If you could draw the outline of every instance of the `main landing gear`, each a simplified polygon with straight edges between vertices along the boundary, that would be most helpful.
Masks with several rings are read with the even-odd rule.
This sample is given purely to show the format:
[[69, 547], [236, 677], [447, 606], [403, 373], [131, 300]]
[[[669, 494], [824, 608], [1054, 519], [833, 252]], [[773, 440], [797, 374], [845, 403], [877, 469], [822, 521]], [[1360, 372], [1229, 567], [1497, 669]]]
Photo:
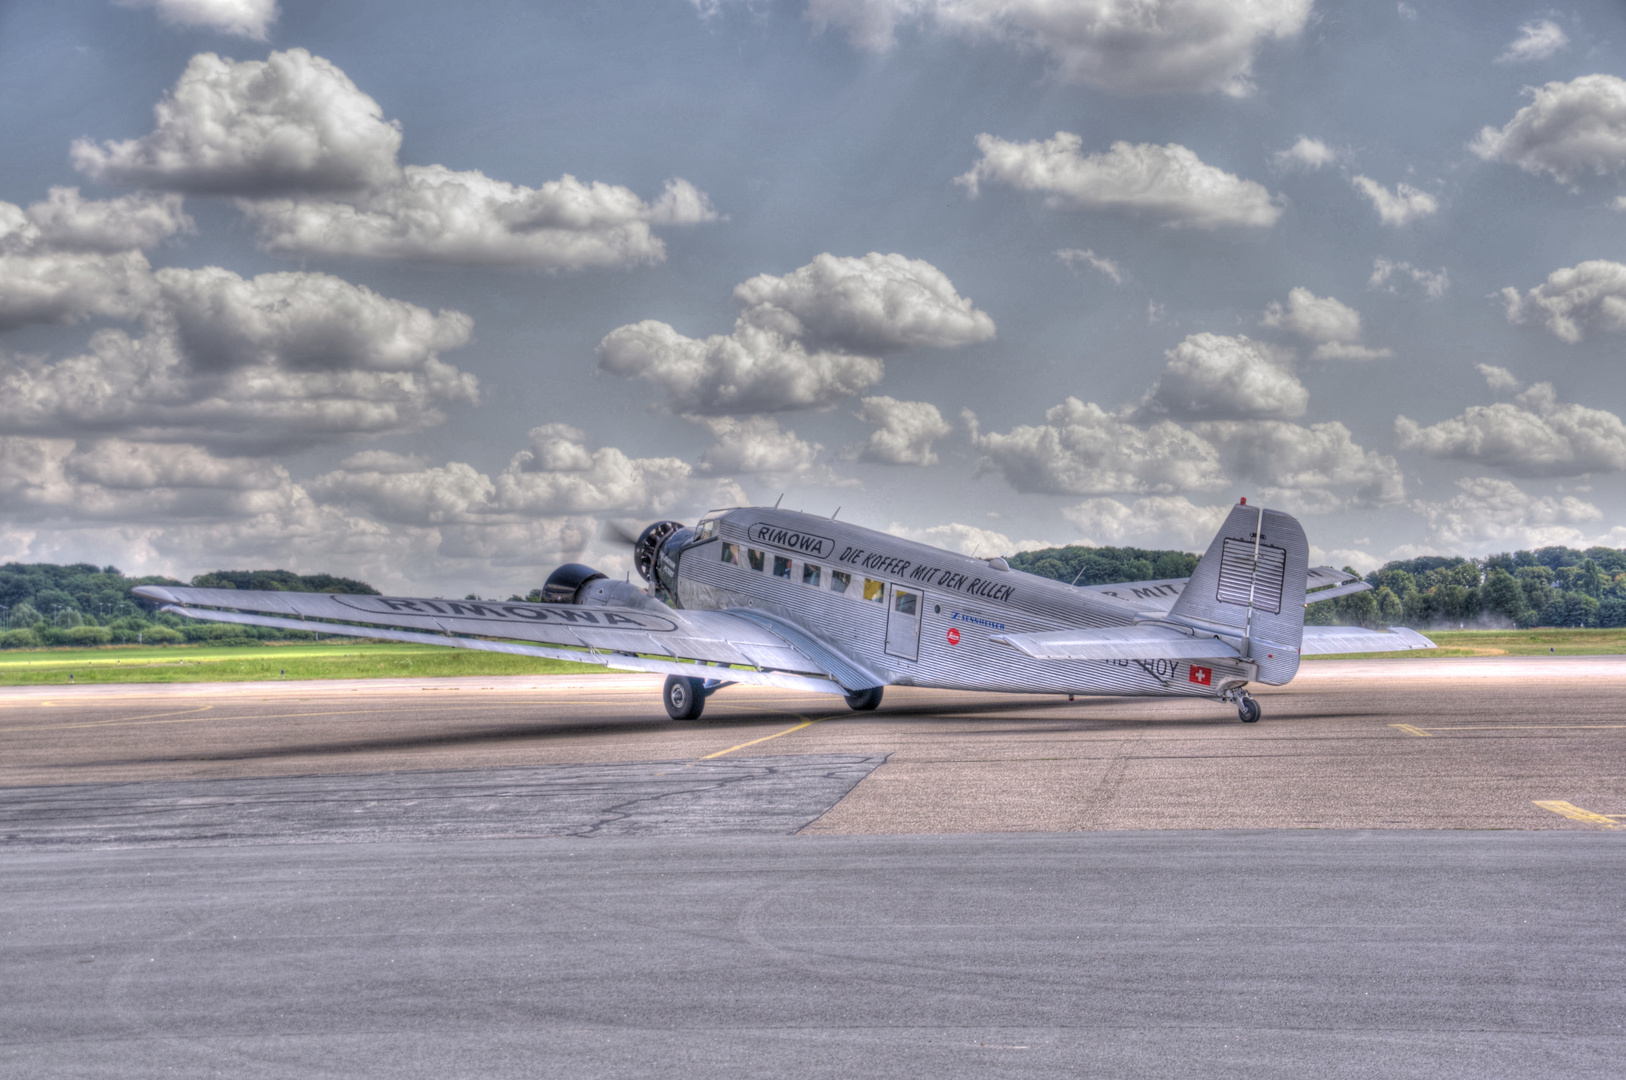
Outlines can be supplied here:
[[1220, 698], [1237, 706], [1240, 722], [1247, 723], [1255, 723], [1260, 720], [1262, 713], [1260, 705], [1246, 690], [1239, 688], [1225, 691]]
[[854, 711], [871, 711], [877, 708], [881, 702], [884, 687], [876, 686], [845, 695], [845, 702]]
[[694, 720], [699, 718], [703, 711], [706, 698], [720, 688], [733, 684], [720, 680], [708, 680], [673, 675], [668, 677], [663, 687], [663, 702], [670, 718], [674, 720]]

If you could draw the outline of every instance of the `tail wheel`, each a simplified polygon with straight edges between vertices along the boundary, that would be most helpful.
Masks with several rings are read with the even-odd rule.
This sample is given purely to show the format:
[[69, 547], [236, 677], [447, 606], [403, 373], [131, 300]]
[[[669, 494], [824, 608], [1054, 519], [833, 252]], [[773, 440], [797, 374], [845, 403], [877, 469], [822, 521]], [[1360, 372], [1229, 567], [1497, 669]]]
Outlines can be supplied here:
[[666, 678], [663, 690], [663, 701], [669, 717], [674, 720], [696, 720], [702, 715], [706, 697], [703, 679], [674, 676]]
[[884, 687], [876, 686], [846, 695], [845, 700], [850, 709], [854, 711], [871, 711], [877, 708], [881, 702]]
[[1255, 723], [1260, 720], [1262, 713], [1259, 703], [1250, 696], [1243, 696], [1238, 704], [1239, 717], [1243, 723]]

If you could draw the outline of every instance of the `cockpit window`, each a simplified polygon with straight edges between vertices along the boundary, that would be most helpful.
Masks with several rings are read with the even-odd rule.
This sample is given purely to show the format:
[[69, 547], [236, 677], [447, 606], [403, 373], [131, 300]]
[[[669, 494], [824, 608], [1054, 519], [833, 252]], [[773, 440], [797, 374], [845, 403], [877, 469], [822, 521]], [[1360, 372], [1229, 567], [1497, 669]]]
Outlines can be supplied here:
[[696, 542], [709, 540], [717, 535], [720, 521], [717, 517], [700, 522], [696, 535]]

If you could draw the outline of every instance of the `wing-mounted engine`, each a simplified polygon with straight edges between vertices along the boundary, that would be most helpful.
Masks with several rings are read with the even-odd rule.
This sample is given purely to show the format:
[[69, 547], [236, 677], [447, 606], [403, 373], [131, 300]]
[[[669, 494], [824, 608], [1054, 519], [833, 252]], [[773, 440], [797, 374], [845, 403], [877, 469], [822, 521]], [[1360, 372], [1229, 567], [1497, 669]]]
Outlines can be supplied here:
[[665, 606], [637, 586], [625, 581], [617, 582], [591, 567], [580, 563], [567, 563], [553, 571], [540, 591], [540, 598], [545, 603], [568, 604], [587, 606], [643, 607], [664, 610]]

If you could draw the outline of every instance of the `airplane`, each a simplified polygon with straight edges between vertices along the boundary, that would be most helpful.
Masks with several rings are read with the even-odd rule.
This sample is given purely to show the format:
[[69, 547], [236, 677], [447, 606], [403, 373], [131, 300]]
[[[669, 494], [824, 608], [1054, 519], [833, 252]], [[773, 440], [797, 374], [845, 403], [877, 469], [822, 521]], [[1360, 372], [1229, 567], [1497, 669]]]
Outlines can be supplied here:
[[1298, 521], [1285, 512], [1247, 505], [1245, 497], [1233, 507], [1190, 578], [1079, 587], [1012, 569], [1004, 558], [977, 559], [848, 523], [773, 506], [712, 510], [692, 528], [671, 520], [652, 523], [633, 540], [633, 565], [648, 589], [575, 562], [560, 566], [546, 579], [538, 602], [434, 599], [144, 585], [131, 590], [169, 612], [198, 619], [555, 658], [665, 675], [664, 706], [672, 720], [698, 720], [710, 695], [732, 684], [754, 684], [839, 695], [853, 711], [875, 710], [887, 685], [1040, 694], [1199, 697], [1233, 705], [1244, 723], [1259, 721], [1262, 712], [1248, 685], [1284, 686], [1296, 675], [1301, 655], [1393, 651], [1435, 647], [1413, 630], [1304, 625], [1306, 599], [1328, 599], [1371, 588], [1357, 577], [1329, 567], [1309, 568], [1307, 539]]

